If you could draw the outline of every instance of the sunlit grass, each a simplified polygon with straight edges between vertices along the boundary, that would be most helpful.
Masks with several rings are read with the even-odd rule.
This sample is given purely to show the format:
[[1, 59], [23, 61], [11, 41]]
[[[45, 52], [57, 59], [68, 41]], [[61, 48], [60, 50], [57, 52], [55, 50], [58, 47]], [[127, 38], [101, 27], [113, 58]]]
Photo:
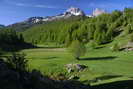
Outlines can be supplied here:
[[54, 75], [59, 75], [57, 74], [62, 73], [66, 74], [67, 72], [65, 66], [66, 64], [75, 63], [83, 64], [89, 67], [85, 70], [81, 72], [73, 73], [69, 74], [69, 76], [71, 75], [75, 75], [80, 77], [79, 81], [85, 81], [92, 80], [96, 78], [101, 76], [112, 75], [121, 75], [121, 77], [116, 78], [109, 80], [102, 80], [101, 83], [110, 82], [125, 79], [125, 78], [128, 79], [133, 77], [133, 68], [132, 70], [133, 64], [133, 52], [111, 52], [113, 51], [109, 50], [109, 47], [104, 47], [106, 48], [94, 49], [96, 50], [89, 49], [85, 56], [81, 57], [81, 60], [77, 61], [79, 60], [74, 59], [72, 55], [66, 49], [62, 48], [52, 48], [54, 49], [43, 48], [31, 49], [23, 50], [24, 53], [28, 55], [25, 57], [27, 57], [29, 61], [29, 65], [30, 69], [39, 69], [41, 72], [46, 74], [49, 75], [53, 74]]

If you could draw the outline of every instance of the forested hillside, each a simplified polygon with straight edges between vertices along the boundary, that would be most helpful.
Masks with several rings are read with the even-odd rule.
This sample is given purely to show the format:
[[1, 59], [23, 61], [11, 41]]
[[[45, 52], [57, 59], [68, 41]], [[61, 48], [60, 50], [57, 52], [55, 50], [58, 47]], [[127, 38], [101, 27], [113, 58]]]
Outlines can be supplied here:
[[54, 42], [58, 44], [63, 44], [66, 46], [68, 46], [72, 41], [77, 39], [85, 43], [91, 41], [89, 40], [93, 40], [96, 42], [94, 43], [100, 44], [107, 43], [113, 41], [114, 38], [121, 34], [122, 36], [132, 33], [133, 29], [132, 30], [133, 19], [133, 15], [132, 17], [133, 11], [133, 9], [129, 8], [125, 8], [125, 9], [123, 12], [119, 11], [115, 11], [110, 14], [108, 13], [103, 14], [99, 16], [90, 18], [84, 18], [74, 19], [70, 18], [66, 20], [62, 20], [50, 22], [49, 23], [36, 26], [32, 27], [24, 32], [23, 33], [25, 40], [34, 44], [43, 44], [49, 42]]
[[4, 30], [0, 30], [0, 49], [4, 51], [16, 51], [20, 49], [32, 47], [33, 46], [25, 42], [22, 34], [19, 34], [15, 31], [11, 29], [2, 29]]

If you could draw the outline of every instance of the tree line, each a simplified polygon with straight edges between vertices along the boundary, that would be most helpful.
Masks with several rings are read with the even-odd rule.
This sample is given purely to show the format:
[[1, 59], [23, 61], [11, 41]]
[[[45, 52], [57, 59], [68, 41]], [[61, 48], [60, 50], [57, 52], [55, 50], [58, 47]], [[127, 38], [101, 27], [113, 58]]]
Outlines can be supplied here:
[[22, 34], [19, 34], [15, 31], [11, 29], [3, 29], [1, 30], [0, 31], [0, 49], [4, 51], [16, 51], [23, 48], [30, 46], [31, 45], [25, 42]]
[[[77, 40], [84, 43], [87, 43], [92, 41], [96, 43], [94, 44], [104, 44], [113, 41], [115, 37], [122, 33], [122, 35], [124, 35], [131, 34], [133, 31], [133, 18], [132, 13], [133, 15], [133, 9], [131, 8], [124, 8], [126, 9], [122, 12], [123, 11], [114, 11], [111, 13], [105, 13], [99, 16], [90, 18], [84, 17], [72, 17], [68, 19], [64, 19], [50, 22], [33, 26], [31, 28], [27, 29], [25, 29], [25, 31], [18, 35], [15, 31], [11, 30], [5, 30], [0, 33], [1, 37], [0, 35], [1, 47], [3, 48], [3, 46], [10, 46], [8, 45], [13, 44], [18, 45], [18, 43], [23, 43], [25, 38], [25, 40], [26, 42], [34, 44], [34, 45], [39, 44], [51, 43], [55, 43], [58, 45], [60, 45], [69, 46], [72, 42], [73, 41]], [[9, 47], [4, 47], [4, 48], [8, 48]], [[23, 33], [23, 38], [22, 36]], [[14, 46], [10, 47], [11, 48]], [[4, 37], [3, 35], [4, 33]]]
[[54, 42], [58, 44], [65, 44], [66, 46], [70, 45], [72, 41], [77, 40], [78, 40], [82, 42], [89, 42], [92, 40], [96, 42], [98, 44], [102, 44], [110, 42], [117, 36], [121, 33], [123, 32], [125, 35], [130, 33], [133, 31], [132, 26], [133, 22], [132, 18], [133, 20], [132, 12], [133, 14], [133, 9], [129, 8], [125, 8], [125, 9], [123, 12], [119, 11], [114, 11], [111, 13], [105, 13], [97, 17], [88, 18], [84, 17], [85, 18], [78, 17], [74, 17], [77, 19], [71, 18], [70, 18], [66, 20], [62, 20], [50, 22], [46, 23], [48, 24], [43, 24], [36, 26], [30, 28], [23, 32], [25, 40], [34, 44], [43, 44], [49, 42]]

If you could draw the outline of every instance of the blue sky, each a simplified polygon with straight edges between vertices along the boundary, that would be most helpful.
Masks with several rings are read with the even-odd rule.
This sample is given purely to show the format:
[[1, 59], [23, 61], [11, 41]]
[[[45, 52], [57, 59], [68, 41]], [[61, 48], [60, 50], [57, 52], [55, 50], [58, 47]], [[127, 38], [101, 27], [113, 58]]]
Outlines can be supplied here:
[[133, 0], [0, 0], [0, 24], [8, 25], [13, 23], [22, 21], [30, 17], [35, 16], [50, 16], [59, 14], [63, 12], [68, 8], [72, 6], [81, 8], [86, 14], [91, 14], [94, 9], [96, 8], [100, 8], [106, 10], [108, 12], [110, 12], [116, 9], [118, 10], [122, 10], [126, 7], [133, 7]]

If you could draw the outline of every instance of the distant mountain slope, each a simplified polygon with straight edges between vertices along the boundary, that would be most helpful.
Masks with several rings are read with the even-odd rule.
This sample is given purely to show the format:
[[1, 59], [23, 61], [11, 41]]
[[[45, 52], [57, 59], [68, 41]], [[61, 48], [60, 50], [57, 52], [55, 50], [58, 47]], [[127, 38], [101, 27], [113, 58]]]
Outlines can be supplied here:
[[24, 21], [9, 25], [9, 26], [6, 27], [9, 28], [16, 30], [17, 32], [21, 32], [24, 31], [29, 28], [36, 25], [40, 24], [44, 24], [49, 22], [50, 21], [54, 21], [63, 19], [67, 19], [73, 17], [81, 16], [85, 16], [84, 12], [78, 8], [70, 7], [72, 8], [70, 8], [63, 13], [60, 14], [55, 16], [40, 17], [31, 17]]
[[4, 28], [5, 26], [0, 24], [0, 28]]
[[[19, 22], [19, 23], [12, 24], [6, 27], [6, 28], [9, 28], [9, 29], [14, 29], [15, 31], [17, 31], [17, 32], [22, 32], [29, 28], [32, 27], [32, 26], [37, 25], [37, 24], [34, 24], [34, 23], [28, 23], [28, 22], [25, 23], [25, 22]], [[39, 24], [39, 23], [38, 24]]]
[[[133, 18], [132, 13], [133, 15], [133, 9], [129, 8], [126, 8], [123, 12], [119, 11], [115, 11], [110, 14], [106, 13], [104, 13], [98, 16], [91, 18], [87, 18], [73, 19], [72, 18], [59, 20], [57, 22], [56, 20], [48, 23], [47, 24], [43, 24], [36, 26], [32, 27], [24, 32], [23, 33], [24, 37], [26, 41], [35, 44], [46, 44], [50, 42], [54, 42], [58, 45], [62, 45], [62, 44], [66, 46], [70, 45], [73, 40], [79, 40], [85, 43], [89, 42], [92, 40], [97, 44], [105, 44], [114, 41], [114, 38], [118, 37], [119, 35], [121, 36], [125, 36], [129, 34], [133, 34]], [[75, 16], [73, 17], [75, 18]]]
[[[57, 42], [57, 38], [59, 40], [63, 40], [59, 43], [64, 43], [65, 39], [64, 35], [65, 36], [66, 36], [68, 32], [67, 32], [69, 28], [71, 31], [71, 26], [75, 24], [76, 27], [76, 24], [74, 23], [78, 23], [77, 24], [81, 22], [87, 18], [85, 18], [76, 16], [75, 18], [75, 16], [68, 19], [64, 19], [55, 21], [48, 22], [44, 24], [42, 24], [35, 26], [32, 27], [23, 32], [23, 35], [26, 41], [34, 44], [39, 43], [43, 43], [47, 41], [48, 42], [52, 42], [50, 41], [55, 42]], [[59, 36], [63, 37], [61, 38], [57, 37]]]
[[92, 15], [87, 15], [79, 8], [71, 7], [69, 8], [64, 12], [54, 16], [39, 17], [31, 17], [21, 22], [15, 23], [8, 26], [6, 27], [9, 28], [13, 29], [18, 32], [22, 32], [34, 26], [41, 24], [46, 24], [52, 21], [55, 21], [64, 19], [68, 19], [72, 17], [93, 17], [98, 16], [104, 13], [104, 10], [98, 9], [94, 10]]
[[97, 8], [93, 11], [93, 16], [98, 16], [102, 14], [106, 13], [104, 10]]

